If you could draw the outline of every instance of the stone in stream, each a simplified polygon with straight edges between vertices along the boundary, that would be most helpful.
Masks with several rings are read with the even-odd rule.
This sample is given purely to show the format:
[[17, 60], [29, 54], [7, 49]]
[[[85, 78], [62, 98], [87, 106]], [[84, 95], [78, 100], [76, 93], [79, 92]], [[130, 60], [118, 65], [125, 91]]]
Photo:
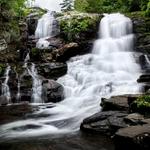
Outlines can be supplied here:
[[34, 105], [34, 107], [31, 106], [27, 103], [19, 103], [21, 104], [17, 104], [5, 106], [0, 106], [0, 124], [8, 123], [13, 121], [18, 120], [25, 118], [25, 115], [29, 113], [33, 113], [32, 112], [37, 110], [37, 109]]
[[38, 72], [38, 74], [44, 77], [44, 78], [51, 79], [56, 79], [66, 74], [67, 72], [67, 64], [65, 63], [59, 63], [55, 62], [57, 63], [46, 63], [38, 64], [37, 68]]
[[140, 83], [149, 83], [150, 81], [150, 74], [145, 74], [141, 75], [139, 79], [137, 81]]
[[132, 95], [124, 95], [118, 96], [114, 96], [108, 99], [104, 98], [102, 98], [101, 103], [101, 105], [103, 109], [103, 111], [114, 110], [125, 111], [129, 111], [130, 104], [140, 96], [142, 95], [140, 94], [132, 94], [134, 95], [130, 94]]
[[50, 102], [54, 102], [55, 103], [61, 101], [64, 97], [64, 89], [62, 85], [53, 80], [47, 80], [43, 81], [43, 98], [46, 103]]

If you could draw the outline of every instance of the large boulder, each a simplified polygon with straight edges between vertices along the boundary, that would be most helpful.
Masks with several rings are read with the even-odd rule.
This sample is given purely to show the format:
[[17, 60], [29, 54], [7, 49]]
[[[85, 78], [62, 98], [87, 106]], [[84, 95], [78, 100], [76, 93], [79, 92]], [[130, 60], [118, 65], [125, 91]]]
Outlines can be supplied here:
[[128, 100], [128, 96], [116, 96], [112, 97], [109, 99], [102, 98], [101, 105], [104, 111], [111, 110], [117, 110], [128, 111], [129, 107]]
[[67, 60], [71, 57], [79, 53], [78, 49], [79, 47], [80, 46], [76, 43], [71, 43], [67, 44], [62, 47], [58, 49], [53, 51], [52, 54], [53, 61], [54, 60], [59, 61], [63, 61], [63, 62]]
[[81, 128], [82, 131], [93, 132], [99, 133], [110, 134], [115, 132], [119, 129], [122, 128], [127, 127], [127, 125], [124, 120], [124, 117], [128, 116], [127, 115], [127, 113], [118, 111], [107, 111], [105, 112], [100, 112], [95, 114], [88, 118], [84, 119], [82, 123], [80, 128]]
[[64, 89], [62, 85], [53, 80], [46, 80], [44, 81], [43, 82], [43, 99], [46, 103], [53, 102], [53, 103], [60, 102], [62, 99], [63, 101], [64, 95]]

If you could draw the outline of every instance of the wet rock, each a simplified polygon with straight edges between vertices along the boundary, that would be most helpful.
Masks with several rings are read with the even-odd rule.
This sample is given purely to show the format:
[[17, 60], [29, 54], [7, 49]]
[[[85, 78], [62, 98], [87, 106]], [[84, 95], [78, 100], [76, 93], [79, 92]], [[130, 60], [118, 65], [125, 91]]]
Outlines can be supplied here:
[[19, 119], [23, 119], [24, 118], [26, 114], [31, 113], [36, 110], [38, 109], [35, 107], [31, 107], [33, 106], [28, 105], [28, 103], [22, 103], [18, 104], [5, 106], [0, 106], [0, 124], [2, 124], [14, 121]]
[[127, 113], [118, 111], [108, 111], [104, 112], [101, 112], [97, 113], [90, 117], [83, 120], [83, 121], [80, 128], [81, 128], [82, 131], [92, 132], [101, 133], [109, 134], [113, 133], [119, 129], [125, 127], [127, 127], [127, 125], [124, 121], [124, 117], [127, 116]]
[[34, 13], [36, 12], [29, 14], [27, 17], [28, 31], [29, 35], [34, 35], [35, 33], [36, 28], [38, 23], [39, 18], [40, 18], [38, 13]]
[[63, 46], [63, 47], [52, 52], [52, 56], [53, 60], [59, 61], [63, 61], [63, 62], [67, 60], [71, 57], [79, 53], [78, 49], [79, 47], [80, 46], [76, 43], [70, 43]]
[[3, 106], [8, 104], [9, 103], [7, 97], [5, 96], [0, 96], [0, 105], [4, 105]]
[[136, 113], [132, 113], [134, 114], [130, 114], [124, 118], [125, 122], [129, 123], [131, 125], [136, 125], [143, 124], [144, 116], [140, 114]]
[[149, 150], [150, 148], [150, 124], [145, 124], [147, 125], [141, 125], [143, 126], [137, 125], [139, 126], [133, 126], [121, 129], [119, 129], [119, 130], [115, 135], [115, 141], [116, 149], [119, 150], [119, 149], [124, 150], [128, 150], [126, 149], [131, 150], [131, 149], [133, 150], [133, 148], [137, 150]]
[[104, 111], [111, 110], [118, 110], [127, 111], [129, 108], [128, 100], [128, 96], [113, 96], [115, 97], [110, 97], [112, 98], [108, 99], [103, 98], [101, 103], [101, 107], [102, 106]]
[[67, 64], [65, 63], [41, 63], [43, 64], [39, 64], [37, 67], [38, 73], [39, 74], [48, 79], [56, 79], [66, 74], [67, 72]]
[[55, 103], [60, 101], [63, 100], [64, 96], [64, 89], [61, 84], [60, 84], [53, 80], [47, 80], [43, 81], [43, 98], [46, 103], [50, 102], [54, 102]]
[[145, 75], [141, 75], [139, 79], [137, 81], [140, 83], [150, 82], [150, 74], [143, 74]]

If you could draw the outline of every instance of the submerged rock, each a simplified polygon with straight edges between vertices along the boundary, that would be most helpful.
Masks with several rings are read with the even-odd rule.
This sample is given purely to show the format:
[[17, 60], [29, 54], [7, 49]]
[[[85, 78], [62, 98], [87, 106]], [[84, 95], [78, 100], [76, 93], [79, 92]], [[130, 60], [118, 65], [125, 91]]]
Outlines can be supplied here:
[[0, 124], [2, 124], [10, 122], [17, 120], [22, 119], [24, 118], [26, 114], [31, 113], [37, 109], [36, 107], [32, 107], [27, 103], [22, 103], [18, 104], [5, 106], [0, 106]]

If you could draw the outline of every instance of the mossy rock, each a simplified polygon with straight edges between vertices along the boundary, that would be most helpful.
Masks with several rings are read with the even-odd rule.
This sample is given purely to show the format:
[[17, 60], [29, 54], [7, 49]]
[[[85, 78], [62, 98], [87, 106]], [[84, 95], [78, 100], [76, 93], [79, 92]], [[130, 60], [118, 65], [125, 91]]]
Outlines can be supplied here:
[[136, 112], [138, 112], [142, 114], [150, 116], [150, 95], [143, 95], [145, 96], [140, 96], [140, 97], [136, 99], [138, 100], [136, 100], [132, 103], [130, 107], [131, 111]]
[[42, 53], [40, 49], [36, 48], [32, 48], [31, 51], [30, 55], [32, 60], [36, 61], [40, 61], [42, 58]]
[[1, 78], [4, 74], [6, 68], [6, 64], [0, 63], [0, 76]]

